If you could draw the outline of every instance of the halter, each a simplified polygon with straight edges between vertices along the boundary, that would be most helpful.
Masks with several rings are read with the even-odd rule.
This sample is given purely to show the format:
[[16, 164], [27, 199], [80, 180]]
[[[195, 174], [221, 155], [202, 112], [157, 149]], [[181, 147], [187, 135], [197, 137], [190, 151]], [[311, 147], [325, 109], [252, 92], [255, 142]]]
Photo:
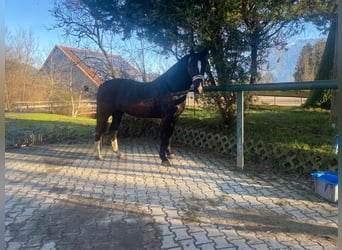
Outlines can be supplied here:
[[[196, 88], [194, 87], [199, 88], [203, 89], [203, 85], [202, 85], [204, 81], [204, 76], [199, 74], [192, 77], [192, 86], [191, 84], [192, 89]], [[194, 84], [196, 80], [201, 80], [200, 84], [197, 86], [194, 85]], [[199, 91], [200, 92], [203, 90]]]
[[199, 74], [192, 77], [192, 82], [197, 81], [195, 80], [200, 80], [204, 81], [204, 76]]

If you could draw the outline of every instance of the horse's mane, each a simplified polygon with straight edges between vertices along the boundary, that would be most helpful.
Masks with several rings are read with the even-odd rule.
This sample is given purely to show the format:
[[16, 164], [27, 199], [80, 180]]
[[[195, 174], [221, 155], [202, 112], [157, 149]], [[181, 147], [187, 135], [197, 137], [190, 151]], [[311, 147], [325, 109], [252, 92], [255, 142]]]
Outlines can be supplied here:
[[186, 69], [186, 65], [184, 65], [188, 62], [189, 58], [190, 55], [188, 54], [183, 57], [166, 71], [161, 75], [159, 76], [154, 80], [152, 82], [156, 83], [160, 81], [164, 81], [170, 76], [176, 75], [179, 74], [183, 74], [186, 72], [176, 72], [183, 69]]

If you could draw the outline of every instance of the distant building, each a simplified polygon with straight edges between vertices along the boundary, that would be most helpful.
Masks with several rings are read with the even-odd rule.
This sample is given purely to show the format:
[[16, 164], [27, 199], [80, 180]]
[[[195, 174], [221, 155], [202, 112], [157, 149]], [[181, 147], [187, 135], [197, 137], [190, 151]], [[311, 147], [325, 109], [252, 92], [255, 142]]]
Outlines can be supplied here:
[[[95, 99], [95, 96], [97, 89], [105, 80], [113, 78], [105, 56], [101, 53], [93, 51], [56, 45], [53, 49], [44, 63], [40, 71], [47, 75], [48, 77], [53, 78], [57, 85], [61, 83], [69, 84], [73, 89], [84, 90], [88, 93], [88, 99]], [[109, 57], [112, 62], [114, 70], [118, 73], [118, 78], [126, 78], [141, 81], [142, 79], [142, 74], [134, 67], [119, 55], [110, 54]]]

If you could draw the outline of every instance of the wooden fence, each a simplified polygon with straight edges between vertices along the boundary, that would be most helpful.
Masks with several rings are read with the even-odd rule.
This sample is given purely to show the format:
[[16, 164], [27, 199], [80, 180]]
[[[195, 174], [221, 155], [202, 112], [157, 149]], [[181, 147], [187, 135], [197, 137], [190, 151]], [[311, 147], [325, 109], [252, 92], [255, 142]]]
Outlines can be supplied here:
[[[299, 106], [305, 103], [307, 97], [309, 93], [308, 91], [261, 91], [259, 92], [252, 92], [253, 97], [253, 104], [260, 105], [266, 105], [289, 106]], [[53, 112], [60, 109], [65, 108], [71, 108], [71, 104], [53, 101], [22, 101], [20, 102], [15, 102], [12, 107], [9, 111], [16, 112]], [[88, 113], [95, 113], [96, 109], [96, 100], [82, 100], [79, 106], [80, 111], [81, 114]], [[189, 93], [187, 100], [187, 106], [191, 106], [194, 105], [194, 100], [193, 93]]]
[[[12, 105], [11, 112], [47, 112], [58, 113], [58, 110], [71, 108], [71, 104], [70, 103], [66, 103], [53, 101], [44, 101], [24, 102], [20, 101], [22, 102], [16, 102]], [[96, 101], [94, 100], [82, 100], [79, 105], [78, 109], [82, 112], [79, 113], [90, 113], [95, 112], [96, 108]]]

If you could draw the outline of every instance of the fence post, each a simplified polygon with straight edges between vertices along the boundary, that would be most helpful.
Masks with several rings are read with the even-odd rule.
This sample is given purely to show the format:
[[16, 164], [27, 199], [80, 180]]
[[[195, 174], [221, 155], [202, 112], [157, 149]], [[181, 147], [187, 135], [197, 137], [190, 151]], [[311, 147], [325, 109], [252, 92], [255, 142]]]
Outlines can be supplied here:
[[243, 171], [244, 167], [244, 95], [243, 91], [237, 91], [237, 140], [237, 169]]

